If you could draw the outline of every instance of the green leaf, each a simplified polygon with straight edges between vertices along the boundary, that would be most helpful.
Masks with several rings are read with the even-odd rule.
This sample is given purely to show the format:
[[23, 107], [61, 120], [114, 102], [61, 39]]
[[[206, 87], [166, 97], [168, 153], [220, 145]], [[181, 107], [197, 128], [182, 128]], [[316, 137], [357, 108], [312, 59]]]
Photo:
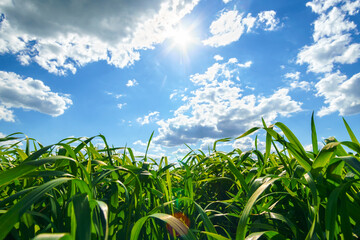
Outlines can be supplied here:
[[40, 199], [43, 195], [49, 191], [57, 186], [66, 182], [73, 179], [69, 178], [58, 178], [60, 179], [55, 179], [48, 182], [38, 187], [25, 196], [4, 214], [0, 218], [0, 240], [3, 240], [13, 227], [19, 220], [20, 218], [30, 206]]
[[237, 227], [236, 234], [236, 240], [243, 240], [245, 239], [245, 235], [247, 231], [247, 224], [248, 220], [251, 210], [259, 196], [265, 191], [267, 187], [271, 185], [274, 182], [280, 178], [274, 178], [270, 180], [269, 180], [261, 185], [252, 195], [248, 201], [242, 213]]
[[44, 233], [36, 236], [33, 240], [71, 240], [73, 239], [70, 234], [66, 233]]
[[74, 196], [73, 201], [74, 205], [74, 209], [76, 220], [76, 239], [80, 239], [89, 240], [91, 239], [91, 212], [88, 198], [86, 193], [82, 194], [81, 194]]
[[358, 141], [350, 127], [344, 118], [343, 117], [343, 121], [350, 137], [352, 142], [357, 144], [360, 145], [359, 141]]
[[220, 240], [232, 240], [230, 239], [225, 237], [218, 234], [213, 233], [211, 232], [201, 231], [201, 233], [205, 234], [215, 239]]
[[332, 142], [327, 144], [321, 149], [321, 151], [320, 152], [314, 161], [312, 165], [312, 174], [315, 175], [321, 171], [326, 165], [330, 160], [333, 154], [337, 147], [340, 143], [338, 142]]
[[171, 215], [162, 213], [155, 213], [148, 216], [143, 217], [138, 220], [133, 227], [131, 233], [130, 240], [137, 240], [141, 232], [141, 230], [144, 224], [147, 220], [149, 218], [159, 219], [160, 220], [170, 225], [182, 238], [182, 239], [189, 240], [196, 240], [196, 238], [194, 235], [185, 224], [178, 219]]
[[241, 135], [238, 137], [234, 139], [239, 139], [251, 134], [261, 128], [259, 127], [254, 127], [252, 128]]
[[318, 153], [318, 143], [316, 129], [314, 119], [314, 112], [312, 112], [311, 123], [311, 135], [312, 141], [313, 153], [317, 155]]
[[0, 186], [1, 186], [27, 174], [35, 170], [37, 167], [42, 165], [46, 163], [52, 163], [58, 160], [68, 160], [75, 161], [71, 158], [70, 158], [63, 156], [53, 156], [51, 157], [43, 158], [43, 159], [24, 162], [20, 165], [2, 172], [0, 172]]
[[299, 141], [296, 137], [290, 130], [286, 125], [280, 122], [277, 122], [275, 125], [281, 129], [285, 135], [289, 142], [293, 144], [293, 146], [305, 161], [309, 164], [311, 163], [307, 156], [305, 151], [303, 147]]
[[248, 193], [249, 191], [248, 187], [245, 181], [245, 179], [238, 169], [236, 167], [232, 160], [229, 157], [228, 160], [228, 166], [230, 170], [239, 181], [240, 183], [242, 188], [244, 189], [245, 193]]
[[148, 142], [145, 154], [144, 159], [146, 160], [147, 159], [147, 155], [150, 144], [153, 136], [154, 135], [154, 131], [153, 131], [148, 141]]

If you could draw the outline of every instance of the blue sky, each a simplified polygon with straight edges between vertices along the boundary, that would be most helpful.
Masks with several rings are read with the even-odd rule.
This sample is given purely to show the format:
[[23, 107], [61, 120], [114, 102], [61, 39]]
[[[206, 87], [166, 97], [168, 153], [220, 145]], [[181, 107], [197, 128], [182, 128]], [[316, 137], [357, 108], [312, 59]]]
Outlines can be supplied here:
[[[360, 75], [359, 0], [315, 0], [311, 1], [291, 0], [203, 0], [105, 1], [77, 1], [3, 0], [0, 5], [0, 136], [20, 131], [44, 144], [53, 144], [66, 137], [89, 137], [102, 133], [112, 145], [133, 147], [140, 156], [144, 151], [151, 132], [155, 131], [151, 149], [152, 156], [164, 156], [180, 157], [187, 151], [185, 143], [194, 148], [206, 149], [216, 139], [227, 137], [235, 138], [252, 127], [261, 125], [262, 116], [268, 124], [280, 121], [290, 127], [304, 145], [311, 144], [310, 127], [310, 116], [315, 110], [318, 135], [325, 138], [335, 136], [342, 141], [348, 139], [341, 117], [345, 117], [358, 136], [360, 127]], [[255, 135], [223, 144], [222, 148], [230, 150], [235, 147], [247, 150], [252, 148]], [[263, 132], [259, 132], [261, 148]]]

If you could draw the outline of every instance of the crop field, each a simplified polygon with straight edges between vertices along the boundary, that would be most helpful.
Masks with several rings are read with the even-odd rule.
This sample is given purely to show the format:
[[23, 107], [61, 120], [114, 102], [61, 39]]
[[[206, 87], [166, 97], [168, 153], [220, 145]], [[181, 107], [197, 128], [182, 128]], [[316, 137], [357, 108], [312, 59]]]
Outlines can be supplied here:
[[[207, 239], [211, 240], [276, 239], [355, 239], [360, 237], [360, 144], [352, 130], [344, 119], [344, 125], [351, 141], [342, 141], [332, 137], [326, 140], [320, 149], [313, 116], [310, 123], [311, 128], [312, 150], [307, 152], [292, 131], [283, 123], [278, 122], [268, 126], [263, 120], [263, 126], [250, 129], [237, 138], [259, 133], [266, 135], [266, 146], [263, 152], [257, 149], [255, 140], [253, 150], [243, 152], [240, 148], [227, 152], [218, 151], [215, 145], [231, 139], [221, 139], [215, 142], [210, 153], [206, 154], [200, 150], [192, 150], [176, 163], [170, 163], [166, 157], [154, 159], [147, 156], [148, 149], [142, 158], [135, 157], [132, 149], [124, 147], [112, 147], [102, 135], [89, 138], [68, 138], [52, 145], [46, 146], [17, 132], [1, 139], [0, 152], [0, 239], [132, 239]], [[95, 137], [103, 140], [105, 148], [97, 148], [92, 142]]]

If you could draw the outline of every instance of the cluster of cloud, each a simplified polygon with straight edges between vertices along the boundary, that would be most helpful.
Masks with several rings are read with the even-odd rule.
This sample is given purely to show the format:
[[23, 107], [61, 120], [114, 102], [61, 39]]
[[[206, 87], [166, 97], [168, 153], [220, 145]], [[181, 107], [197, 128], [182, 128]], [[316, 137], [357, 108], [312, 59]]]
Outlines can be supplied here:
[[244, 132], [255, 125], [261, 125], [260, 120], [262, 116], [267, 122], [271, 122], [279, 115], [287, 117], [294, 113], [301, 111], [301, 103], [294, 100], [288, 95], [290, 89], [282, 88], [277, 90], [271, 95], [267, 97], [251, 95], [243, 95], [238, 76], [239, 72], [245, 66], [249, 67], [252, 64], [240, 64], [236, 58], [232, 58], [222, 64], [217, 62], [210, 66], [205, 73], [198, 73], [190, 76], [190, 80], [197, 88], [189, 93], [182, 106], [180, 106], [174, 113], [174, 118], [164, 119], [157, 121], [159, 134], [153, 141], [168, 146], [180, 145], [184, 143], [195, 143], [204, 138], [213, 138], [234, 137]]
[[323, 107], [318, 113], [319, 117], [338, 111], [340, 115], [344, 115], [360, 113], [360, 101], [359, 88], [360, 84], [359, 75], [356, 74], [348, 79], [345, 75], [334, 69], [341, 64], [351, 64], [357, 62], [360, 57], [360, 43], [354, 41], [354, 34], [357, 34], [357, 25], [351, 19], [354, 15], [358, 13], [360, 8], [360, 0], [353, 1], [341, 0], [314, 0], [305, 4], [311, 8], [313, 12], [319, 15], [313, 24], [314, 28], [313, 37], [313, 44], [304, 46], [299, 53], [297, 59], [297, 63], [302, 64], [308, 64], [308, 72], [320, 73], [324, 75], [315, 86], [317, 91], [316, 96], [321, 96], [325, 98], [325, 103], [329, 105]]
[[231, 11], [222, 12], [219, 18], [212, 22], [210, 26], [210, 33], [213, 35], [207, 39], [203, 41], [203, 44], [208, 45], [214, 47], [218, 47], [227, 45], [240, 39], [244, 32], [250, 32], [254, 28], [258, 28], [262, 27], [266, 31], [272, 31], [276, 29], [279, 23], [279, 19], [276, 18], [276, 12], [272, 10], [260, 12], [255, 18], [250, 12], [244, 17], [244, 13], [240, 13], [236, 10], [229, 10]]
[[105, 3], [100, 1], [49, 1], [5, 0], [0, 2], [0, 53], [7, 53], [16, 54], [20, 62], [24, 65], [35, 62], [48, 71], [56, 74], [63, 75], [69, 72], [75, 73], [78, 67], [83, 66], [88, 63], [103, 60], [112, 65], [121, 68], [132, 64], [140, 58], [139, 50], [153, 48], [154, 44], [162, 42], [173, 27], [198, 4], [198, 0], [158, 0], [150, 1], [142, 0], [124, 1], [110, 0]]
[[155, 111], [153, 112], [152, 112], [142, 118], [141, 117], [137, 118], [137, 120], [136, 121], [142, 125], [148, 124], [152, 122], [157, 121], [159, 116], [159, 112]]
[[310, 91], [313, 84], [312, 82], [303, 81], [299, 81], [300, 77], [300, 72], [298, 71], [296, 72], [290, 72], [285, 74], [284, 76], [287, 80], [288, 79], [292, 80], [292, 82], [290, 82], [290, 87], [291, 89], [295, 89], [297, 88], [306, 91]]
[[133, 80], [128, 80], [128, 82], [126, 84], [127, 87], [133, 87], [138, 85], [138, 81], [137, 83], [136, 79], [131, 79]]
[[[110, 0], [105, 3], [97, 1], [49, 1], [5, 0], [0, 2], [0, 54], [9, 54], [16, 55], [19, 62], [23, 65], [28, 65], [35, 62], [50, 73], [61, 75], [65, 75], [70, 72], [75, 74], [78, 68], [89, 63], [103, 60], [116, 67], [122, 68], [130, 65], [140, 59], [139, 50], [154, 48], [155, 44], [160, 43], [166, 39], [171, 31], [185, 15], [192, 11], [198, 0], [156, 0], [151, 2], [142, 0], [125, 1]], [[51, 92], [49, 87], [45, 86], [40, 80], [34, 80], [30, 78], [23, 79], [14, 73], [1, 72], [1, 90], [0, 120], [14, 121], [15, 117], [11, 108], [32, 109], [53, 116], [60, 116], [72, 103], [68, 95], [63, 95]], [[128, 80], [126, 87], [132, 87], [138, 85], [137, 80]], [[116, 105], [121, 109], [126, 103]]]
[[338, 111], [340, 115], [350, 115], [360, 113], [360, 72], [354, 75], [348, 79], [347, 76], [338, 71], [334, 73], [328, 74], [318, 82], [315, 86], [317, 90], [317, 96], [321, 96], [325, 98], [325, 103], [329, 105], [322, 107], [318, 114], [320, 116], [324, 116], [332, 113]]
[[12, 72], [8, 72], [0, 71], [0, 120], [3, 120], [11, 122], [15, 122], [15, 116], [13, 113], [12, 108], [19, 108], [36, 111], [56, 117], [64, 113], [64, 111], [73, 103], [69, 95], [52, 92], [50, 88], [43, 83], [42, 81], [30, 78], [24, 78]]

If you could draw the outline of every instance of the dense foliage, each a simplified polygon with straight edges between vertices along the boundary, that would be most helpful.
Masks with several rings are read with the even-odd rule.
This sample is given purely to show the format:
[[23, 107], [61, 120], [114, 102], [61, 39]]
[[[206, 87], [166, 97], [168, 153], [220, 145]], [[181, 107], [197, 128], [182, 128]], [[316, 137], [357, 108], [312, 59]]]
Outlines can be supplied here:
[[351, 140], [339, 142], [334, 138], [325, 139], [325, 146], [319, 149], [313, 116], [311, 122], [312, 151], [306, 151], [292, 132], [282, 123], [250, 129], [241, 138], [260, 130], [266, 134], [266, 148], [264, 152], [259, 151], [255, 143], [254, 150], [243, 152], [239, 148], [227, 153], [216, 150], [216, 143], [230, 141], [224, 138], [215, 142], [211, 153], [207, 155], [199, 150], [189, 152], [179, 163], [169, 163], [166, 157], [155, 160], [146, 156], [137, 159], [130, 148], [123, 147], [119, 148], [109, 147], [103, 135], [95, 136], [103, 139], [105, 147], [100, 149], [92, 144], [93, 138], [69, 138], [49, 146], [43, 146], [35, 140], [27, 137], [20, 138], [18, 133], [0, 139], [4, 143], [0, 147], [0, 239], [117, 239], [314, 239], [351, 239], [360, 237], [360, 144], [344, 119], [344, 123]]

